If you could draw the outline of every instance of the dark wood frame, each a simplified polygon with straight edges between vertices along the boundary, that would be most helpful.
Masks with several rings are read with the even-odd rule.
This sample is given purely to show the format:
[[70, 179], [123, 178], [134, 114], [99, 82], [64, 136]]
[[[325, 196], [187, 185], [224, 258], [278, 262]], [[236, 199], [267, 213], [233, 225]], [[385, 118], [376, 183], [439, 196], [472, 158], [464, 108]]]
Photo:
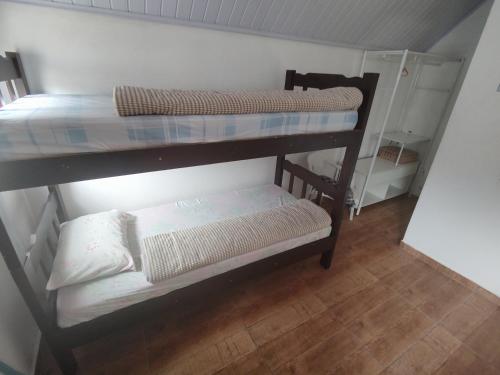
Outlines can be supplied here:
[[[184, 144], [132, 150], [92, 153], [0, 162], [0, 191], [42, 186], [49, 186], [49, 197], [44, 207], [37, 229], [37, 240], [29, 251], [29, 256], [23, 263], [17, 255], [4, 224], [0, 219], [0, 249], [10, 272], [63, 373], [72, 375], [77, 371], [72, 349], [168, 308], [169, 312], [180, 311], [200, 300], [199, 296], [208, 294], [210, 290], [219, 290], [229, 283], [234, 283], [315, 254], [321, 254], [321, 265], [326, 269], [330, 267], [342, 220], [345, 197], [355, 166], [371, 107], [378, 79], [378, 74], [367, 73], [363, 78], [347, 78], [341, 75], [325, 74], [299, 74], [289, 69], [286, 73], [285, 89], [291, 90], [295, 87], [323, 89], [340, 86], [355, 86], [363, 92], [364, 100], [358, 111], [358, 121], [353, 131], [347, 131], [271, 137], [243, 140], [196, 144]], [[46, 293], [45, 288], [57, 247], [59, 224], [67, 218], [62, 197], [56, 184], [92, 179], [262, 157], [277, 156], [275, 184], [281, 186], [284, 172], [290, 173], [288, 191], [292, 191], [296, 179], [302, 179], [302, 196], [305, 196], [308, 184], [334, 199], [331, 213], [334, 227], [330, 236], [210, 278], [160, 297], [145, 301], [67, 328], [58, 327], [56, 319], [56, 292]], [[339, 178], [333, 185], [324, 181], [320, 177], [303, 167], [286, 160], [286, 154], [333, 148], [345, 147], [345, 155]], [[27, 93], [27, 83], [19, 56], [15, 53], [9, 53], [6, 58], [0, 57], [0, 79], [10, 81], [10, 87], [23, 82]], [[27, 271], [27, 267], [33, 267], [35, 276]], [[23, 93], [17, 87], [12, 93]]]

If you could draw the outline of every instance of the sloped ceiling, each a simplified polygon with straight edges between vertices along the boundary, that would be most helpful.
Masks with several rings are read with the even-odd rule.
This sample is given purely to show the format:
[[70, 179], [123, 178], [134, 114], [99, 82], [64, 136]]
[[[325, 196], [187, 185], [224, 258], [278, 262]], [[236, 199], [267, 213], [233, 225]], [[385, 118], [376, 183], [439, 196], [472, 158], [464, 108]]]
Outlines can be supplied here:
[[139, 17], [159, 21], [220, 29], [331, 44], [383, 49], [409, 49], [422, 52], [429, 48], [480, 4], [484, 0], [13, 0], [45, 5]]

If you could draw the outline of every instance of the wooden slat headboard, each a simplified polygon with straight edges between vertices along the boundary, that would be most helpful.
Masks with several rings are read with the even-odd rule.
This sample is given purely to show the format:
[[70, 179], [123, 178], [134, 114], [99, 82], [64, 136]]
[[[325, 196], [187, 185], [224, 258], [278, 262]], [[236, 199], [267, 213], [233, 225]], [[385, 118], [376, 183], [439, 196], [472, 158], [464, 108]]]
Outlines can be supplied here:
[[18, 54], [14, 52], [6, 52], [4, 57], [0, 55], [0, 107], [28, 94], [29, 94], [29, 89], [22, 64]]
[[5, 57], [0, 56], [0, 81], [7, 81], [16, 79], [21, 77], [14, 64], [14, 62], [11, 58]]
[[59, 219], [57, 214], [58, 208], [58, 198], [55, 192], [51, 192], [42, 210], [34, 235], [34, 241], [32, 245], [28, 250], [26, 258], [23, 265], [24, 271], [31, 286], [38, 300], [49, 320], [55, 323], [55, 307], [53, 303], [55, 300], [55, 292], [47, 292], [46, 285], [50, 276], [54, 259], [57, 251], [57, 245], [59, 234]]
[[36, 319], [39, 324], [50, 326], [57, 326], [57, 318], [56, 305], [57, 291], [47, 291], [46, 286], [52, 270], [54, 260], [56, 255], [60, 231], [60, 223], [67, 220], [64, 203], [60, 192], [58, 186], [52, 185], [48, 187], [49, 193], [44, 205], [37, 220], [35, 231], [32, 235], [32, 242], [26, 253], [25, 259], [19, 259], [16, 253], [6, 259], [10, 263], [10, 268], [16, 270], [16, 273], [23, 274], [23, 282], [28, 288], [23, 289], [26, 299], [30, 301], [30, 305], [35, 304], [38, 306]]
[[374, 73], [366, 73], [361, 77], [346, 77], [342, 75], [333, 74], [313, 73], [302, 74], [298, 73], [294, 70], [286, 70], [285, 90], [292, 90], [296, 87], [301, 87], [305, 91], [309, 88], [321, 89], [326, 89], [334, 87], [357, 87], [363, 94], [363, 102], [358, 111], [359, 117], [355, 129], [364, 131], [366, 127], [378, 80], [380, 74]]

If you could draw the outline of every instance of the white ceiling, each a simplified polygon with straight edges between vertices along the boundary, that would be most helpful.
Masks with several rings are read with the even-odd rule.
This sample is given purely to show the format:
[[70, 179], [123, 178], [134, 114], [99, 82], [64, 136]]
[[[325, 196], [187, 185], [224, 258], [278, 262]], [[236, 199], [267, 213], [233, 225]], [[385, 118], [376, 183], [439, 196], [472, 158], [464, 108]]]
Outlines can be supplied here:
[[48, 6], [66, 7], [78, 10], [102, 12], [125, 16], [134, 16], [159, 21], [273, 36], [332, 44], [382, 49], [409, 49], [417, 51], [425, 51], [450, 30], [480, 4], [484, 0], [12, 0], [23, 2], [35, 3]]

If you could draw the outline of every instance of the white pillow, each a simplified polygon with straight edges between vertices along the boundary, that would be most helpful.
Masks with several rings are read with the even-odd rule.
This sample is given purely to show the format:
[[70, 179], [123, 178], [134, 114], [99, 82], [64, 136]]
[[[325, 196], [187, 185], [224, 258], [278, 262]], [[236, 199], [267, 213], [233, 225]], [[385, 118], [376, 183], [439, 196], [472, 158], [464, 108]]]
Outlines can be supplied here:
[[127, 223], [131, 216], [117, 210], [83, 216], [62, 224], [56, 255], [53, 265], [52, 273], [46, 286], [47, 290], [55, 290], [62, 287], [120, 273], [121, 272], [135, 269], [134, 262], [128, 248], [127, 233]]

